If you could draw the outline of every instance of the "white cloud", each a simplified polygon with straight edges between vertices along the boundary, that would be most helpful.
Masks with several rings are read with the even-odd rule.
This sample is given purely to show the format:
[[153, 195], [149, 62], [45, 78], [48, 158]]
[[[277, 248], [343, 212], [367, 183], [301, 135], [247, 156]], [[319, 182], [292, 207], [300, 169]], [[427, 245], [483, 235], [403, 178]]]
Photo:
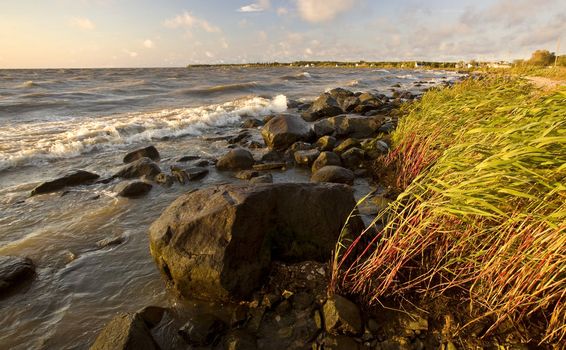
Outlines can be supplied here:
[[224, 38], [221, 38], [220, 42], [220, 46], [225, 49], [228, 49], [229, 47], [229, 45], [226, 39], [226, 38], [222, 37]]
[[155, 45], [153, 41], [149, 39], [147, 39], [143, 41], [143, 45], [145, 48], [150, 49], [154, 47]]
[[171, 28], [190, 28], [188, 29], [198, 28], [210, 33], [216, 33], [221, 32], [220, 28], [210, 23], [205, 19], [199, 18], [193, 15], [189, 12], [185, 11], [184, 13], [173, 18], [167, 19], [164, 23], [165, 26]]
[[282, 16], [287, 15], [289, 11], [288, 10], [287, 8], [283, 7], [278, 7], [276, 11], [277, 15]]
[[208, 58], [213, 58], [214, 56], [214, 54], [209, 51], [206, 51], [205, 54]]
[[74, 17], [70, 19], [69, 24], [73, 27], [85, 30], [93, 30], [95, 27], [95, 25], [90, 19], [82, 17]]
[[304, 20], [315, 23], [323, 22], [332, 20], [339, 14], [350, 10], [359, 0], [296, 0], [299, 13]]
[[127, 55], [132, 58], [136, 58], [138, 55], [138, 53], [137, 52], [131, 51], [127, 49], [123, 49], [123, 52]]
[[313, 52], [311, 48], [306, 48], [305, 50], [305, 54], [310, 56], [311, 54], [312, 56]]
[[239, 11], [237, 12], [262, 12], [270, 8], [270, 0], [259, 0], [258, 2], [243, 6], [237, 10]]

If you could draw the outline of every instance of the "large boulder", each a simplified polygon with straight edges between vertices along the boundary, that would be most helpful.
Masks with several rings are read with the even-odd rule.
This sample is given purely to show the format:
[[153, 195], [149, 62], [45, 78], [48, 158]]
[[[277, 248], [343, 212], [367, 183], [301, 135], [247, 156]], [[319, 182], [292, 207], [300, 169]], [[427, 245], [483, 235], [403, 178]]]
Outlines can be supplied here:
[[261, 132], [266, 145], [271, 149], [279, 151], [286, 149], [296, 142], [299, 141], [309, 141], [312, 135], [311, 126], [298, 116], [285, 114], [283, 115], [279, 115], [273, 118], [263, 127]]
[[328, 90], [328, 94], [334, 98], [342, 110], [346, 112], [353, 110], [359, 103], [359, 99], [356, 97], [354, 93], [348, 90], [341, 88], [336, 88], [329, 91]]
[[158, 165], [149, 158], [143, 157], [139, 159], [132, 162], [125, 166], [114, 175], [115, 178], [138, 178], [144, 176], [148, 178], [153, 179], [162, 172]]
[[[215, 300], [222, 300], [247, 298], [259, 286], [270, 269], [271, 261], [295, 262], [305, 260], [328, 261], [345, 221], [355, 204], [351, 189], [347, 186], [334, 184], [288, 184], [228, 185], [215, 186], [182, 195], [170, 205], [150, 227], [150, 251], [159, 269], [184, 297], [198, 297]], [[351, 218], [349, 224], [352, 232], [359, 232], [364, 226], [358, 218]]]
[[328, 93], [324, 93], [317, 98], [309, 109], [302, 114], [304, 120], [309, 122], [313, 122], [319, 119], [329, 117], [335, 116], [344, 113], [342, 109], [334, 97], [333, 97]]
[[99, 175], [82, 170], [78, 170], [56, 179], [49, 181], [43, 183], [34, 188], [31, 193], [32, 196], [42, 194], [53, 192], [60, 190], [66, 187], [82, 185], [91, 183], [99, 178]]
[[365, 156], [365, 152], [361, 149], [356, 147], [352, 147], [341, 154], [342, 162], [345, 167], [351, 169], [358, 169], [363, 162]]
[[14, 256], [0, 256], [0, 296], [26, 282], [35, 275], [35, 268], [33, 263], [29, 258], [25, 258]]
[[216, 164], [217, 170], [240, 170], [251, 169], [255, 162], [252, 154], [248, 151], [244, 149], [238, 148], [232, 150], [220, 158]]
[[323, 119], [316, 122], [313, 127], [317, 136], [330, 135], [338, 137], [346, 137], [363, 138], [371, 136], [377, 132], [384, 123], [385, 118], [381, 116], [374, 116], [368, 117], [356, 115], [340, 115], [334, 117]]
[[160, 155], [157, 149], [152, 145], [147, 147], [136, 150], [129, 153], [124, 157], [123, 162], [127, 164], [139, 159], [146, 157], [154, 161], [159, 161], [160, 159]]
[[354, 181], [355, 175], [351, 170], [344, 168], [340, 166], [329, 165], [321, 168], [315, 173], [311, 176], [311, 182], [320, 183], [338, 183], [352, 185]]

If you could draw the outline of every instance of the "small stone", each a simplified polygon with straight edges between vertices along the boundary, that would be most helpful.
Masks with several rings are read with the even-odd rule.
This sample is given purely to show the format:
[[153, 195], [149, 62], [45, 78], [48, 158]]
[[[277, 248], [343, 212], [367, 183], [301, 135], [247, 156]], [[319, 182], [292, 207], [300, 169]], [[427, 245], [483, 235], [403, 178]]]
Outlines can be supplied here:
[[327, 300], [323, 307], [323, 314], [326, 331], [332, 334], [343, 334], [356, 335], [362, 333], [363, 329], [360, 311], [357, 305], [342, 296], [335, 294]]
[[321, 152], [316, 149], [311, 149], [313, 150], [295, 151], [294, 156], [295, 162], [299, 165], [310, 167], [317, 158], [319, 157], [320, 153]]
[[122, 236], [114, 236], [116, 237], [112, 237], [106, 238], [101, 240], [96, 243], [99, 248], [102, 248], [110, 246], [118, 245], [124, 242], [124, 237]]
[[330, 136], [326, 135], [328, 136], [323, 136], [318, 139], [316, 143], [316, 147], [322, 152], [323, 151], [330, 151], [335, 147], [336, 143], [337, 142], [335, 137]]
[[253, 167], [254, 170], [263, 171], [265, 171], [277, 169], [283, 169], [286, 167], [286, 163], [280, 162], [271, 162], [269, 163], [255, 164]]
[[243, 170], [234, 174], [234, 177], [244, 180], [249, 180], [255, 177], [260, 176], [260, 172], [255, 170]]
[[264, 184], [273, 183], [273, 176], [270, 174], [264, 174], [264, 175], [253, 177], [249, 182], [253, 184]]

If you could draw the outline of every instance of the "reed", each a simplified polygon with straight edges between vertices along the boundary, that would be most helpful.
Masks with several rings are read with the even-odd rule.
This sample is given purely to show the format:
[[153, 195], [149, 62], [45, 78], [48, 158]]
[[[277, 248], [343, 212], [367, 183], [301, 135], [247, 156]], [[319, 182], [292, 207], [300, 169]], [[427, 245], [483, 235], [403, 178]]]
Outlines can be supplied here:
[[440, 294], [455, 296], [469, 304], [476, 321], [488, 317], [493, 320], [491, 332], [503, 321], [526, 322], [535, 317], [545, 323], [546, 333], [540, 341], [559, 342], [566, 339], [566, 88], [541, 93], [523, 80], [499, 76], [467, 80], [453, 87], [426, 93], [420, 101], [405, 107], [405, 114], [393, 136], [393, 150], [384, 161], [396, 169], [397, 185], [402, 192], [373, 222], [380, 227], [377, 231], [367, 230], [350, 242], [340, 242], [335, 259], [332, 286], [360, 295], [371, 304], [386, 296], [420, 295], [428, 298]]

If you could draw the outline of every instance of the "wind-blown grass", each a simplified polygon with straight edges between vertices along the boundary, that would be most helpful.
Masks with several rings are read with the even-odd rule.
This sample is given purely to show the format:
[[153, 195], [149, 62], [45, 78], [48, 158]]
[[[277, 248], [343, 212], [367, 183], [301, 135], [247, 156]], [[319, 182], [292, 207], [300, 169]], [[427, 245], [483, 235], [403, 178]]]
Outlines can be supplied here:
[[429, 92], [418, 102], [409, 106], [393, 137], [394, 148], [384, 162], [396, 169], [398, 186], [402, 192], [375, 220], [382, 225], [377, 234], [370, 234], [368, 230], [350, 244], [337, 247], [333, 285], [363, 296], [372, 303], [386, 296], [451, 294], [469, 302], [475, 317], [493, 319], [491, 331], [506, 319], [515, 322], [527, 321], [535, 317], [546, 324], [545, 342], [566, 340], [566, 88], [542, 95], [523, 80], [494, 77], [478, 80], [470, 79], [452, 88]]

